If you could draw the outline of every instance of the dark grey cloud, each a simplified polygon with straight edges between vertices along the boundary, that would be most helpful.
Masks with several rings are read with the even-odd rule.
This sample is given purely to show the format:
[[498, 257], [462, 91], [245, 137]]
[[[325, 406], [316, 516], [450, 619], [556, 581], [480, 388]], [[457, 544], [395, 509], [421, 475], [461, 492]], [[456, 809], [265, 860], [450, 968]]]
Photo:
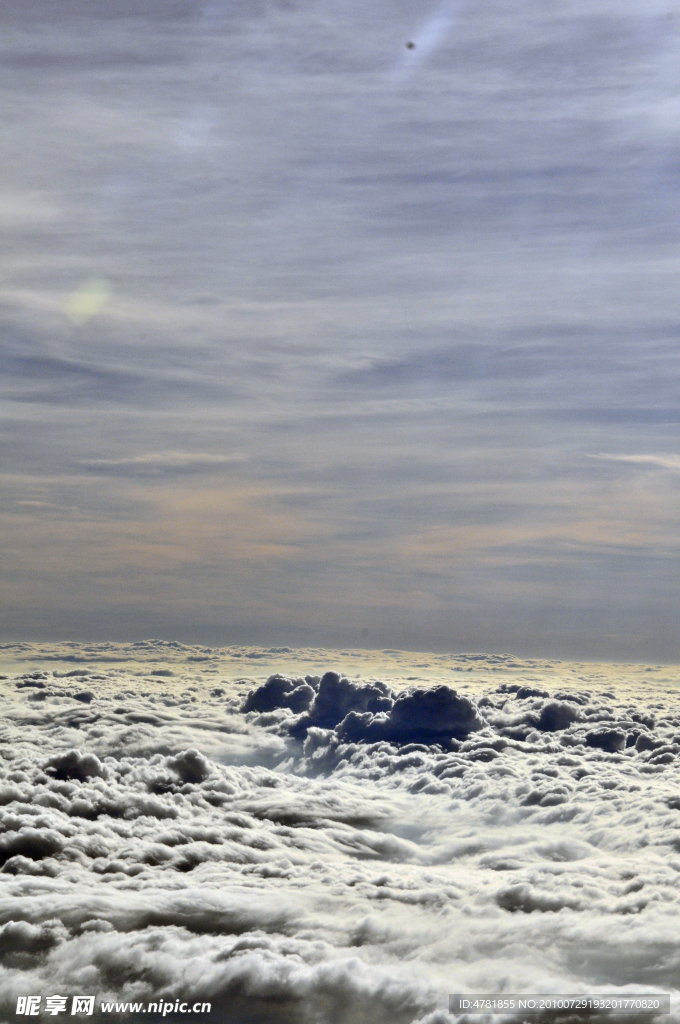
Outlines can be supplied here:
[[69, 404], [80, 395], [89, 400], [111, 399], [117, 393], [129, 393], [132, 388], [139, 389], [140, 381], [135, 375], [102, 367], [93, 367], [79, 362], [35, 355], [23, 357], [4, 356], [0, 364], [0, 370], [9, 381], [41, 382], [46, 386], [44, 392], [30, 391], [22, 396], [10, 389], [5, 398], [20, 397], [29, 402], [44, 401], [63, 401]]
[[[32, 404], [43, 403], [69, 406], [82, 403], [93, 405], [117, 403], [138, 406], [143, 403], [161, 406], [166, 402], [188, 402], [209, 399], [211, 392], [222, 400], [230, 394], [223, 384], [216, 387], [192, 374], [167, 374], [164, 380], [155, 373], [141, 371], [133, 372], [117, 367], [51, 356], [45, 353], [33, 352], [24, 354], [0, 354], [0, 372], [4, 378], [4, 399]], [[239, 398], [234, 391], [230, 397]]]
[[277, 676], [271, 677], [260, 690], [252, 692], [244, 703], [242, 710], [263, 712], [284, 708], [301, 713], [293, 723], [286, 723], [287, 729], [294, 738], [305, 738], [311, 729], [334, 729], [341, 739], [353, 741], [382, 740], [405, 744], [419, 742], [448, 744], [452, 740], [463, 739], [471, 732], [481, 728], [482, 723], [472, 702], [444, 686], [397, 695], [382, 682], [359, 684], [329, 671], [322, 676], [293, 681]]

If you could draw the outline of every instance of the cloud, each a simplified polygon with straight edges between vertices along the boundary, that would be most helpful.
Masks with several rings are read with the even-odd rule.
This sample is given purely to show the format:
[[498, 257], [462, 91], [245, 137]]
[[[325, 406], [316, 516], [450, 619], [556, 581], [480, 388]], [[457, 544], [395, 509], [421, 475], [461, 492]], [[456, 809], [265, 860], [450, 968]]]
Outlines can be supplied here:
[[[67, 780], [76, 779], [82, 782], [95, 777], [107, 777], [108, 771], [94, 754], [82, 754], [77, 748], [57, 755], [47, 760], [44, 766], [47, 772], [57, 779]], [[82, 700], [82, 693], [73, 694], [73, 699]]]
[[399, 65], [391, 71], [391, 81], [400, 84], [411, 78], [417, 67], [431, 54], [444, 43], [454, 21], [456, 13], [456, 5], [448, 2], [441, 5], [434, 13], [417, 31], [408, 42], [414, 43], [413, 47], [408, 47]]
[[651, 454], [629, 455], [601, 454], [587, 456], [590, 458], [618, 462], [629, 463], [634, 465], [649, 466], [676, 471], [680, 469], [680, 456], [670, 455], [655, 455]]
[[[0, 740], [0, 957], [6, 969], [0, 982], [1, 1012], [11, 1014], [22, 991], [91, 993], [104, 1000], [207, 1000], [218, 1019], [242, 1024], [309, 1024], [323, 1018], [346, 1024], [446, 1024], [450, 991], [642, 992], [666, 990], [676, 982], [678, 947], [676, 919], [680, 833], [675, 780], [680, 752], [680, 703], [664, 672], [522, 662], [509, 656], [451, 656], [447, 663], [481, 669], [472, 697], [441, 684], [394, 689], [378, 679], [360, 681], [332, 671], [301, 674], [293, 651], [269, 653], [290, 658], [298, 673], [272, 675], [258, 686], [208, 673], [189, 647], [150, 641], [137, 645], [138, 656], [174, 655], [173, 675], [153, 675], [121, 660], [65, 673], [39, 669], [1, 680], [4, 712]], [[116, 645], [103, 645], [99, 657], [112, 657]], [[380, 656], [399, 663], [400, 651]]]
[[50, 201], [49, 197], [40, 192], [18, 191], [9, 193], [5, 192], [0, 200], [0, 223], [6, 229], [15, 228], [19, 225], [26, 225], [55, 222], [61, 220], [64, 215], [63, 211]]
[[[654, 515], [638, 514], [639, 491], [610, 494], [584, 453], [627, 450], [620, 428], [635, 425], [638, 450], [663, 453], [677, 412], [677, 328], [673, 225], [677, 223], [672, 135], [677, 38], [660, 0], [615, 12], [608, 2], [574, 3], [564, 13], [533, 4], [511, 19], [500, 5], [385, 2], [347, 4], [184, 0], [77, 4], [5, 3], [6, 115], [12, 119], [21, 96], [2, 217], [9, 232], [5, 253], [3, 391], [14, 412], [3, 422], [3, 449], [12, 481], [1, 524], [14, 566], [3, 596], [8, 626], [22, 636], [141, 636], [150, 632], [218, 643], [232, 642], [334, 646], [358, 644], [365, 628], [375, 646], [502, 648], [597, 657], [675, 658], [675, 563], [664, 546], [660, 569]], [[86, 315], [104, 297], [103, 280], [116, 285], [102, 312], [75, 326], [63, 310], [79, 281]], [[477, 534], [480, 519], [510, 519], [521, 528], [501, 546], [497, 529]], [[179, 512], [158, 480], [192, 495]], [[223, 611], [226, 578], [238, 595], [238, 616]], [[629, 544], [625, 524], [636, 520], [640, 535]], [[582, 555], [584, 531], [601, 538]], [[169, 551], [182, 573], [165, 576]]]
[[152, 477], [170, 474], [185, 474], [213, 472], [225, 467], [237, 465], [245, 460], [245, 456], [238, 453], [227, 455], [194, 452], [168, 451], [127, 457], [90, 459], [80, 461], [79, 466], [86, 471], [100, 474], [139, 477]]
[[0, 369], [4, 377], [3, 393], [6, 399], [27, 404], [78, 405], [82, 403], [127, 404], [138, 407], [145, 394], [147, 402], [156, 405], [168, 400], [181, 401], [191, 395], [207, 398], [211, 393], [224, 398], [227, 393], [224, 386], [194, 373], [168, 373], [160, 376], [153, 368], [116, 363], [112, 365], [105, 359], [56, 355], [33, 346], [31, 351], [20, 351], [21, 346], [15, 342], [13, 350], [0, 353]]
[[321, 735], [320, 730], [334, 730], [338, 739], [354, 741], [382, 740], [400, 743], [448, 743], [453, 740], [462, 739], [483, 726], [473, 702], [444, 685], [428, 689], [416, 689], [397, 695], [381, 681], [359, 684], [330, 671], [322, 676], [291, 680], [277, 675], [272, 677], [259, 689], [250, 693], [243, 704], [243, 712], [264, 712], [284, 709], [299, 713], [297, 718], [290, 722], [284, 720], [283, 728], [296, 738], [304, 739], [313, 729], [316, 735]]

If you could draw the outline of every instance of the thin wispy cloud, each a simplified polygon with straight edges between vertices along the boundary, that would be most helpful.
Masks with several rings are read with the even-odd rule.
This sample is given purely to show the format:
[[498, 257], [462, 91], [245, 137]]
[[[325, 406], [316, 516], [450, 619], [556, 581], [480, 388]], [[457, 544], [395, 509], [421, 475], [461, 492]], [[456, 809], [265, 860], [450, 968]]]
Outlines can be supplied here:
[[649, 466], [676, 471], [680, 471], [680, 456], [674, 455], [634, 454], [630, 455], [620, 454], [611, 454], [602, 453], [591, 455], [588, 457], [608, 461], [627, 463], [635, 465]]
[[79, 466], [87, 471], [122, 475], [141, 476], [172, 473], [187, 473], [208, 472], [243, 463], [248, 457], [241, 453], [219, 454], [173, 451], [149, 453], [130, 457], [110, 458], [94, 458], [79, 461]]
[[[59, 630], [78, 637], [96, 615], [110, 629], [222, 637], [223, 628], [271, 631], [274, 641], [357, 643], [364, 628], [378, 646], [498, 648], [551, 653], [679, 656], [673, 487], [679, 450], [676, 250], [680, 228], [672, 121], [677, 24], [660, 0], [612, 7], [608, 0], [577, 0], [558, 13], [544, 4], [474, 6], [452, 2], [288, 3], [114, 1], [87, 5], [14, 0], [3, 9], [2, 54], [8, 80], [0, 105], [12, 127], [5, 144], [0, 356], [4, 490], [0, 504], [6, 630]], [[596, 473], [589, 453], [663, 453], [626, 466], [655, 472], [653, 489], [643, 474]]]

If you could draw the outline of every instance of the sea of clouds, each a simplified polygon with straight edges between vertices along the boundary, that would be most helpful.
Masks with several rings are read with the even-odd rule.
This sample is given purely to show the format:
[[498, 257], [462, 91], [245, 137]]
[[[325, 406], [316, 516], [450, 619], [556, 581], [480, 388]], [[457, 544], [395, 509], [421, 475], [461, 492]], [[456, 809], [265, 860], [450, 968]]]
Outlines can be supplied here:
[[[0, 682], [4, 708], [0, 739], [0, 1020], [12, 1020], [19, 995], [91, 994], [102, 1000], [211, 1002], [210, 1022], [238, 1024], [447, 1024], [449, 992], [634, 993], [675, 991], [680, 975], [680, 934], [676, 923], [680, 888], [680, 706], [677, 671], [621, 666], [617, 670], [481, 656], [409, 658], [393, 651], [364, 657], [368, 672], [344, 676], [339, 652], [314, 652], [306, 660], [326, 661], [325, 671], [304, 671], [304, 658], [284, 649], [258, 652], [261, 662], [287, 656], [291, 671], [236, 677], [232, 666], [258, 651], [195, 649], [160, 644], [129, 649], [5, 645], [0, 653], [15, 660]], [[442, 682], [441, 665], [452, 671], [474, 667], [474, 681]], [[415, 664], [431, 665], [432, 679], [402, 676]]]

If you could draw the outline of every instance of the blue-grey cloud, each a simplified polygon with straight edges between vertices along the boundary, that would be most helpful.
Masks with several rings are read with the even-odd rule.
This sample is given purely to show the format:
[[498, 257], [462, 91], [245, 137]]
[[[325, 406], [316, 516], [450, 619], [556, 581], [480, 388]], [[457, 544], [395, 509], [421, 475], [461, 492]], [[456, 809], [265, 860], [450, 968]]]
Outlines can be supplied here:
[[[2, 470], [6, 634], [83, 636], [83, 628], [141, 637], [150, 631], [194, 639], [353, 644], [365, 628], [378, 646], [514, 648], [545, 653], [677, 657], [677, 530], [674, 473], [646, 474], [621, 458], [677, 452], [677, 78], [678, 28], [662, 0], [615, 9], [602, 0], [556, 12], [532, 3], [519, 13], [505, 3], [349, 3], [225, 0], [92, 4], [32, 0], [3, 9], [5, 82], [0, 102], [9, 124], [0, 219], [7, 242], [3, 255]], [[74, 321], [71, 297], [93, 278], [107, 283], [107, 302]]]

